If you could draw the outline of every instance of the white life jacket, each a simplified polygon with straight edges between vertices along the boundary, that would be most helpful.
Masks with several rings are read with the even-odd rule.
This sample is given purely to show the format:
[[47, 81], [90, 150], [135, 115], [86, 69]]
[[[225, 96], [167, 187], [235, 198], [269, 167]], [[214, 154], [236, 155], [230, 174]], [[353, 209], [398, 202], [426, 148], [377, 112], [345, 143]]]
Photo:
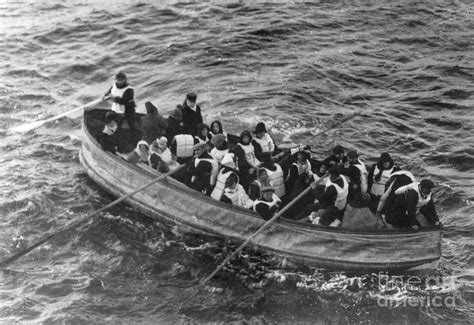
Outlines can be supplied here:
[[[201, 161], [206, 161], [210, 163], [211, 163], [212, 167], [210, 178], [210, 185], [212, 185], [216, 184], [216, 180], [219, 168], [218, 163], [215, 159], [211, 158], [196, 158], [194, 162], [194, 165], [196, 168]], [[195, 176], [192, 176], [191, 182], [192, 180], [192, 183], [195, 179]]]
[[406, 194], [410, 189], [415, 190], [418, 195], [417, 209], [418, 211], [421, 207], [426, 205], [430, 201], [432, 197], [432, 192], [425, 196], [423, 195], [422, 194], [419, 188], [419, 186], [420, 182], [415, 182], [410, 184], [403, 186], [399, 188], [395, 191], [395, 194]]
[[258, 204], [262, 203], [263, 204], [267, 205], [269, 208], [269, 209], [275, 206], [281, 202], [281, 201], [275, 193], [273, 193], [272, 196], [272, 201], [269, 202], [264, 200], [259, 199], [255, 200], [253, 206], [253, 210], [257, 212], [256, 208]]
[[222, 172], [225, 170], [221, 169], [217, 176], [216, 184], [211, 194], [211, 198], [216, 199], [214, 200], [220, 201], [224, 192], [225, 186], [225, 184], [229, 176], [233, 173], [235, 173], [231, 170], [226, 171], [228, 172]]
[[365, 164], [363, 163], [359, 160], [358, 159], [356, 164], [353, 165], [356, 167], [360, 170], [361, 176], [365, 175], [363, 174], [368, 174]]
[[[126, 90], [131, 89], [135, 89], [129, 85], [123, 88], [117, 88], [116, 84], [114, 83], [112, 87], [110, 92], [113, 97], [118, 97], [122, 98]], [[112, 102], [112, 105], [111, 109], [117, 113], [120, 114], [124, 114], [125, 112], [125, 106], [115, 102]]]
[[197, 136], [195, 136], [194, 139], [195, 139], [199, 142], [197, 143], [207, 143], [207, 142], [211, 140], [206, 136], [206, 140], [204, 140], [201, 138]]
[[403, 170], [401, 170], [396, 172], [395, 172], [391, 174], [391, 177], [395, 176], [404, 175], [410, 178], [412, 182], [414, 182], [416, 181], [415, 177], [411, 172]]
[[265, 133], [262, 139], [257, 137], [253, 138], [261, 147], [262, 148], [262, 152], [273, 152], [275, 148], [274, 142], [273, 141], [271, 137], [268, 133]]
[[275, 190], [275, 194], [279, 197], [283, 197], [286, 193], [285, 185], [284, 180], [284, 176], [283, 171], [281, 167], [278, 163], [275, 163], [276, 169], [275, 171], [271, 171], [270, 169], [264, 168], [266, 171], [270, 181], [270, 183], [272, 183]]
[[247, 160], [251, 165], [256, 166], [260, 165], [261, 162], [257, 159], [255, 154], [255, 150], [254, 146], [250, 143], [248, 145], [244, 145], [240, 143], [237, 144], [244, 150], [246, 160]]
[[193, 155], [194, 140], [192, 135], [188, 134], [179, 134], [174, 137], [174, 141], [176, 142], [176, 156], [179, 158], [185, 158], [192, 157]]
[[375, 166], [373, 177], [373, 181], [370, 193], [376, 196], [382, 196], [385, 191], [385, 185], [390, 178], [394, 167], [391, 167], [393, 168], [387, 170], [383, 170], [380, 180], [377, 182], [375, 179], [375, 177], [380, 171], [378, 167], [379, 166]]
[[221, 163], [222, 160], [224, 156], [228, 153], [229, 149], [220, 150], [215, 147], [211, 149], [210, 154], [210, 155], [220, 163]]
[[326, 189], [330, 187], [330, 186], [334, 186], [337, 192], [337, 196], [336, 198], [335, 205], [339, 210], [343, 210], [346, 207], [347, 203], [347, 199], [349, 188], [348, 183], [345, 177], [346, 176], [340, 175], [343, 181], [343, 187], [341, 188], [338, 184], [334, 183], [328, 178], [326, 182]]
[[237, 189], [231, 190], [227, 188], [225, 189], [223, 195], [230, 199], [233, 205], [234, 205], [251, 209], [255, 201], [253, 201], [249, 198], [242, 185], [237, 183], [236, 188]]

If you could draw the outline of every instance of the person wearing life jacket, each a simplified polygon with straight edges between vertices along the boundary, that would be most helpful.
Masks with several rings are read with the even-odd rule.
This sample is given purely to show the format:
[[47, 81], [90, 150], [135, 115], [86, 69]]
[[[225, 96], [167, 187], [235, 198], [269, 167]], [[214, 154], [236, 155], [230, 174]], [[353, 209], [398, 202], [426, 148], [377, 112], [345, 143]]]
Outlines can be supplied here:
[[348, 166], [348, 158], [346, 154], [345, 155], [345, 150], [343, 146], [339, 145], [337, 145], [333, 147], [332, 151], [332, 155], [325, 159], [324, 161], [330, 166], [337, 166], [341, 168], [347, 168]]
[[376, 215], [380, 217], [386, 214], [387, 208], [388, 206], [389, 210], [392, 205], [395, 197], [395, 191], [399, 188], [406, 185], [416, 182], [416, 178], [410, 171], [401, 170], [396, 172], [392, 173], [390, 178], [387, 182], [385, 186], [385, 192], [381, 197], [376, 211]]
[[186, 163], [189, 159], [193, 157], [194, 149], [193, 150], [194, 144], [194, 139], [192, 135], [188, 134], [179, 134], [174, 137], [170, 146], [170, 151], [171, 149], [172, 154], [176, 156], [179, 163]]
[[313, 177], [312, 166], [310, 160], [310, 153], [304, 146], [300, 146], [296, 152], [292, 156], [292, 163], [289, 168], [288, 174], [285, 181], [285, 185], [288, 193], [289, 193], [289, 200], [290, 200], [298, 195], [313, 181]]
[[116, 120], [117, 119], [117, 115], [114, 111], [110, 111], [106, 113], [106, 119], [105, 117], [106, 122], [104, 128], [101, 133], [98, 137], [98, 141], [104, 151], [108, 151], [115, 154], [117, 152], [119, 143], [117, 133], [117, 128], [118, 128]]
[[131, 163], [135, 164], [136, 163], [144, 163], [149, 164], [149, 146], [147, 142], [143, 140], [140, 140], [137, 144], [136, 148], [131, 152], [127, 154], [121, 155], [124, 159]]
[[341, 174], [339, 166], [332, 166], [328, 171], [329, 177], [326, 181], [323, 192], [316, 195], [317, 198], [314, 210], [319, 212], [319, 220], [318, 224], [328, 226], [337, 227], [341, 225], [347, 204], [347, 198], [349, 190], [349, 185], [344, 175]]
[[200, 106], [196, 104], [197, 96], [195, 93], [188, 93], [184, 101], [183, 106], [182, 112], [183, 128], [183, 134], [190, 134], [195, 137], [198, 133], [197, 130], [198, 124], [203, 123], [203, 119], [201, 114], [201, 110]]
[[211, 137], [209, 134], [209, 128], [206, 124], [202, 123], [201, 123], [196, 127], [197, 133], [195, 137], [194, 135], [194, 144], [201, 143], [206, 143], [210, 142], [211, 138]]
[[256, 178], [256, 170], [261, 163], [257, 158], [257, 155], [260, 155], [261, 151], [260, 147], [257, 143], [253, 141], [250, 131], [246, 130], [240, 134], [240, 136], [238, 144], [234, 146], [232, 150], [235, 154], [235, 155], [239, 172], [240, 185], [241, 183], [247, 189], [252, 180]]
[[167, 138], [163, 136], [159, 138], [152, 142], [150, 150], [149, 160], [149, 164], [152, 168], [157, 170], [163, 173], [169, 172], [170, 170], [174, 170], [180, 166], [175, 157], [167, 146]]
[[439, 218], [436, 212], [435, 206], [433, 201], [431, 189], [435, 186], [431, 180], [427, 179], [424, 179], [420, 182], [415, 182], [401, 187], [395, 190], [395, 196], [393, 204], [389, 209], [388, 206], [385, 217], [385, 221], [397, 228], [406, 228], [410, 227], [415, 230], [418, 230], [420, 226], [416, 218], [416, 215], [418, 211], [422, 213], [431, 225], [439, 225]]
[[349, 181], [349, 190], [348, 201], [351, 206], [356, 207], [362, 207], [367, 205], [370, 196], [367, 192], [367, 175], [368, 173], [365, 164], [360, 161], [359, 156], [356, 150], [350, 150], [347, 154], [349, 165], [348, 167], [343, 169], [343, 174], [346, 175]]
[[249, 197], [253, 200], [259, 199], [261, 196], [261, 189], [264, 187], [272, 186], [273, 185], [270, 180], [266, 169], [264, 168], [258, 168], [257, 171], [257, 178], [250, 183], [249, 188]]
[[262, 162], [259, 168], [266, 170], [270, 183], [272, 183], [275, 193], [279, 198], [283, 198], [286, 194], [284, 174], [282, 168], [278, 163], [274, 163], [271, 152], [262, 152], [261, 155]]
[[376, 164], [373, 164], [369, 171], [368, 176], [368, 192], [370, 195], [369, 209], [375, 214], [381, 195], [382, 196], [385, 191], [385, 185], [389, 179], [392, 173], [401, 169], [395, 166], [392, 158], [389, 153], [384, 152], [380, 156]]
[[148, 143], [152, 143], [155, 139], [160, 138], [165, 135], [167, 126], [167, 120], [162, 116], [158, 113], [158, 109], [149, 101], [145, 103], [145, 105], [147, 114], [140, 119], [140, 128], [143, 134], [141, 139], [144, 140]]
[[194, 189], [201, 192], [206, 195], [210, 195], [215, 184], [218, 172], [218, 164], [216, 160], [209, 155], [208, 150], [206, 143], [198, 143], [193, 146], [194, 152], [194, 157], [192, 163], [189, 167], [188, 171], [191, 178], [190, 182], [190, 186]]
[[238, 172], [237, 167], [234, 160], [235, 158], [234, 153], [229, 153], [225, 154], [221, 161], [221, 168], [218, 173], [216, 183], [214, 188], [211, 194], [211, 198], [216, 199], [214, 200], [220, 201], [224, 192], [226, 180], [230, 175], [234, 174], [238, 177]]
[[[275, 150], [276, 146], [274, 141], [268, 132], [267, 132], [265, 124], [262, 122], [258, 122], [255, 129], [253, 132], [255, 135], [254, 141], [258, 143], [260, 146], [262, 154], [263, 153], [270, 152], [272, 156]], [[259, 156], [257, 156], [258, 159], [263, 159]]]
[[210, 151], [210, 155], [220, 163], [224, 157], [229, 151], [227, 144], [226, 137], [222, 134], [217, 134], [212, 137], [211, 141], [213, 145], [213, 147]]
[[126, 74], [123, 72], [118, 72], [115, 77], [115, 82], [113, 85], [106, 93], [103, 97], [103, 100], [109, 100], [113, 103], [111, 109], [117, 113], [119, 118], [117, 123], [118, 125], [118, 129], [121, 130], [124, 118], [127, 121], [130, 131], [131, 140], [135, 140], [137, 135], [137, 131], [135, 123], [135, 108], [136, 106], [134, 98], [134, 88], [128, 84]]
[[249, 198], [242, 185], [238, 183], [238, 176], [233, 172], [226, 180], [223, 194], [220, 200], [222, 202], [227, 203], [249, 209], [253, 207], [254, 201]]
[[167, 119], [167, 123], [166, 136], [168, 140], [168, 143], [172, 143], [173, 140], [175, 136], [179, 134], [183, 134], [182, 110], [182, 105], [179, 104], [169, 115]]
[[290, 167], [293, 162], [292, 152], [294, 149], [299, 147], [298, 144], [294, 143], [289, 136], [285, 136], [282, 140], [278, 147], [281, 151], [280, 153], [275, 156], [273, 156], [274, 160], [278, 162], [282, 168], [284, 175], [285, 179], [286, 179]]
[[223, 129], [223, 127], [221, 121], [217, 120], [214, 120], [210, 125], [210, 129], [209, 134], [210, 132], [211, 137], [213, 137], [218, 134], [220, 134], [224, 135], [225, 139], [225, 141], [228, 141], [227, 131], [226, 133]]
[[274, 192], [274, 188], [270, 186], [264, 186], [261, 190], [261, 196], [259, 199], [255, 200], [253, 206], [253, 210], [257, 212], [264, 220], [270, 220], [278, 211], [281, 204], [281, 200]]

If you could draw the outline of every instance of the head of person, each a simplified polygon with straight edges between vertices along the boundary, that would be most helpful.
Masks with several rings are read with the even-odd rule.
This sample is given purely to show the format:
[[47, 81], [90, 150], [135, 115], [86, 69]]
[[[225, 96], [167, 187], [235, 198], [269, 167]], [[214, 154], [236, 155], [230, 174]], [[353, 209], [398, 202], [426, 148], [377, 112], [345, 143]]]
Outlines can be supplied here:
[[347, 156], [349, 160], [350, 163], [354, 164], [358, 162], [358, 152], [355, 150], [350, 150], [347, 154]]
[[250, 131], [246, 130], [240, 134], [240, 141], [238, 141], [242, 144], [247, 145], [251, 142], [252, 138]]
[[227, 179], [225, 183], [225, 187], [229, 189], [233, 190], [237, 187], [238, 179], [236, 174], [234, 173], [232, 173]]
[[147, 114], [151, 114], [154, 115], [158, 114], [158, 109], [149, 101], [148, 100], [145, 104], [145, 106]]
[[105, 121], [107, 125], [116, 125], [117, 117], [118, 117], [117, 113], [113, 111], [108, 111], [110, 112], [107, 112], [105, 117]]
[[195, 93], [191, 92], [186, 95], [185, 103], [188, 107], [193, 108], [196, 106], [197, 95]]
[[177, 106], [170, 114], [171, 117], [175, 120], [181, 122], [182, 120], [182, 112], [183, 106], [181, 105], [177, 105]]
[[216, 134], [212, 137], [211, 141], [215, 147], [219, 150], [225, 149], [226, 145], [226, 142], [225, 137], [223, 134], [219, 133], [217, 134]]
[[115, 75], [115, 82], [118, 88], [119, 87], [124, 86], [127, 82], [127, 77], [125, 73], [121, 71]]
[[263, 138], [265, 134], [266, 133], [267, 133], [266, 127], [264, 123], [263, 122], [259, 122], [256, 126], [255, 130], [252, 132], [255, 134], [257, 138]]
[[137, 145], [136, 149], [139, 154], [144, 156], [148, 154], [149, 150], [149, 144], [144, 140], [140, 140], [137, 144]]
[[261, 183], [265, 185], [269, 185], [270, 184], [270, 180], [267, 172], [266, 169], [262, 168], [259, 168], [257, 172], [257, 178]]
[[197, 127], [197, 133], [199, 137], [203, 138], [207, 138], [209, 132], [209, 128], [206, 124], [202, 123], [200, 123]]
[[223, 130], [222, 123], [218, 120], [214, 121], [213, 121], [210, 126], [211, 132], [214, 134], [222, 134], [223, 132]]
[[394, 163], [392, 158], [389, 153], [385, 152], [381, 154], [377, 163], [377, 167], [381, 170], [385, 169], [389, 169], [393, 167]]
[[294, 154], [295, 160], [297, 163], [302, 164], [306, 164], [307, 161], [310, 157], [309, 151], [303, 146], [300, 146], [299, 151]]
[[158, 148], [160, 151], [164, 151], [167, 147], [167, 138], [163, 136], [163, 137], [157, 139], [156, 141]]
[[329, 164], [327, 162], [323, 161], [319, 164], [318, 169], [318, 173], [320, 176], [325, 174], [327, 173], [329, 168]]
[[207, 151], [207, 147], [206, 143], [198, 143], [193, 146], [193, 148], [194, 156], [196, 157], [201, 155], [202, 154]]
[[344, 148], [340, 145], [336, 145], [332, 150], [333, 155], [338, 159], [342, 159], [342, 158], [344, 155]]
[[431, 193], [431, 189], [436, 186], [435, 185], [431, 180], [427, 179], [423, 179], [420, 183], [419, 185], [421, 193], [424, 195], [428, 195]]
[[260, 192], [261, 196], [262, 199], [269, 202], [272, 201], [273, 197], [274, 189], [272, 186], [263, 186]]
[[336, 166], [331, 166], [333, 167], [329, 168], [328, 172], [330, 180], [333, 182], [337, 181], [340, 177], [340, 168]]

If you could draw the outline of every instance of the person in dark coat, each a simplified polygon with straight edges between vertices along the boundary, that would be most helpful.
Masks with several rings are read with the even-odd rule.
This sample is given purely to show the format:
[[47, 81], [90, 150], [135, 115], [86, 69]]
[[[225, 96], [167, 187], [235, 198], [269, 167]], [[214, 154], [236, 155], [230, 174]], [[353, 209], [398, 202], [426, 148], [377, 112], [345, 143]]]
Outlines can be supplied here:
[[195, 93], [188, 93], [185, 100], [183, 104], [182, 114], [183, 126], [183, 134], [190, 134], [193, 136], [197, 136], [197, 126], [201, 123], [203, 123], [203, 119], [201, 114], [201, 110], [200, 106], [196, 104], [197, 96]]
[[341, 168], [347, 167], [348, 163], [348, 158], [345, 153], [345, 148], [340, 145], [336, 145], [332, 150], [332, 155], [325, 159], [325, 161], [330, 167], [333, 166], [337, 166]]
[[278, 211], [281, 204], [281, 201], [275, 193], [273, 187], [269, 186], [264, 186], [261, 190], [261, 197], [254, 201], [253, 209], [265, 220], [270, 220]]
[[177, 105], [177, 106], [170, 114], [167, 120], [167, 123], [166, 136], [168, 140], [168, 143], [172, 143], [172, 142], [174, 138], [177, 134], [182, 134], [183, 132], [182, 110], [182, 105]]
[[343, 174], [347, 176], [349, 181], [349, 191], [348, 200], [350, 205], [354, 207], [362, 207], [367, 205], [370, 197], [367, 192], [367, 170], [365, 164], [360, 161], [359, 156], [356, 150], [350, 150], [347, 154], [349, 161], [349, 166], [343, 169]]
[[106, 123], [103, 130], [99, 135], [97, 139], [103, 150], [111, 152], [115, 154], [117, 152], [119, 143], [117, 132], [118, 126], [116, 120], [118, 115], [114, 111], [106, 112]]
[[410, 184], [416, 181], [415, 177], [410, 171], [401, 170], [391, 174], [389, 181], [385, 184], [385, 191], [380, 200], [377, 208], [376, 215], [380, 217], [387, 212], [386, 206], [393, 206], [393, 200], [395, 196], [395, 191], [399, 188], [406, 185]]
[[260, 166], [261, 162], [256, 158], [261, 152], [261, 148], [252, 138], [250, 131], [244, 130], [241, 134], [238, 144], [234, 146], [232, 150], [235, 154], [237, 160], [237, 164], [239, 171], [240, 184], [242, 184], [246, 190], [251, 182], [256, 178], [256, 169]]
[[385, 191], [385, 185], [389, 179], [392, 173], [400, 170], [400, 168], [395, 166], [392, 158], [389, 153], [384, 152], [380, 156], [376, 164], [372, 165], [368, 173], [368, 187], [367, 191], [370, 195], [369, 209], [375, 214], [381, 195], [382, 196]]
[[149, 101], [145, 103], [145, 105], [147, 114], [140, 119], [140, 126], [143, 133], [142, 140], [144, 140], [148, 143], [152, 143], [156, 139], [160, 138], [165, 135], [168, 124], [165, 118], [159, 114], [157, 108]]
[[439, 225], [439, 220], [432, 197], [431, 189], [435, 186], [431, 180], [427, 179], [424, 179], [420, 182], [415, 182], [401, 187], [396, 190], [392, 206], [386, 206], [387, 211], [385, 221], [397, 228], [408, 228], [410, 227], [415, 230], [419, 230], [420, 226], [416, 218], [416, 215], [418, 211], [422, 213], [431, 225]]
[[208, 153], [207, 147], [205, 143], [199, 143], [194, 146], [195, 155], [188, 171], [191, 178], [191, 187], [196, 190], [206, 195], [210, 196], [217, 176], [218, 168], [218, 164], [216, 160]]

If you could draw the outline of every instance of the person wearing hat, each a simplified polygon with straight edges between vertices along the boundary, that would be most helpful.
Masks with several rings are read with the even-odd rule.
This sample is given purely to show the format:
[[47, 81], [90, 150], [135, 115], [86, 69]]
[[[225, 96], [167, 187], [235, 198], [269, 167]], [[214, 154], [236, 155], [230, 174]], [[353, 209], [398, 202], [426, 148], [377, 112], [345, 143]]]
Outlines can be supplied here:
[[114, 111], [110, 111], [106, 113], [105, 121], [106, 120], [104, 128], [101, 133], [98, 137], [98, 141], [104, 151], [108, 151], [115, 154], [118, 149], [119, 142], [117, 135], [117, 128], [118, 128], [116, 120], [117, 120], [117, 115]]
[[337, 145], [333, 147], [332, 151], [332, 155], [325, 159], [325, 162], [329, 164], [329, 166], [338, 166], [342, 168], [347, 167], [348, 163], [348, 157], [346, 156], [344, 147], [340, 145]]
[[227, 144], [226, 138], [223, 134], [219, 133], [212, 137], [211, 142], [213, 145], [213, 147], [210, 152], [210, 155], [220, 163], [224, 157], [229, 151]]
[[240, 134], [239, 142], [234, 146], [232, 150], [235, 154], [239, 171], [240, 183], [245, 187], [243, 188], [248, 188], [251, 181], [255, 178], [256, 170], [260, 165], [261, 163], [257, 158], [261, 152], [261, 148], [252, 138], [250, 131], [246, 130]]
[[223, 195], [222, 194], [220, 201], [226, 203], [227, 203], [249, 209], [253, 207], [254, 201], [249, 198], [242, 185], [238, 183], [238, 178], [237, 174], [233, 173], [226, 179]]
[[320, 215], [319, 224], [321, 225], [338, 227], [342, 222], [347, 204], [347, 198], [349, 190], [349, 185], [344, 175], [340, 174], [340, 167], [336, 166], [332, 166], [328, 171], [329, 177], [326, 181], [323, 192], [321, 193], [316, 192], [316, 197], [314, 209], [316, 211], [321, 210]]
[[370, 197], [367, 192], [367, 170], [365, 164], [360, 161], [359, 156], [356, 150], [350, 150], [347, 154], [349, 165], [348, 167], [343, 169], [343, 174], [346, 175], [349, 181], [349, 191], [348, 200], [350, 205], [354, 207], [362, 207], [367, 204], [368, 200]]
[[193, 146], [194, 153], [194, 157], [190, 166], [189, 167], [188, 172], [191, 177], [190, 186], [194, 189], [201, 192], [206, 195], [210, 195], [213, 187], [215, 185], [218, 172], [218, 163], [213, 157], [209, 155], [208, 150], [206, 143], [198, 143]]
[[198, 132], [197, 128], [200, 123], [203, 123], [203, 119], [201, 114], [201, 110], [200, 106], [196, 104], [197, 96], [195, 93], [188, 93], [184, 101], [183, 106], [182, 113], [183, 129], [183, 133], [187, 134], [191, 134], [193, 136], [197, 136]]
[[158, 113], [158, 109], [149, 101], [145, 103], [146, 111], [146, 115], [140, 118], [140, 127], [143, 133], [142, 140], [144, 140], [148, 143], [152, 143], [155, 139], [160, 138], [165, 135], [168, 124], [166, 119]]
[[282, 142], [278, 145], [278, 149], [282, 151], [277, 154], [278, 155], [273, 156], [273, 159], [279, 163], [283, 170], [284, 174], [284, 178], [286, 179], [288, 172], [289, 169], [292, 163], [292, 151], [299, 146], [297, 145], [299, 144], [294, 143], [289, 136], [285, 136], [282, 140]]
[[137, 131], [135, 123], [135, 108], [136, 106], [134, 98], [134, 88], [128, 84], [126, 74], [123, 72], [118, 72], [115, 77], [115, 82], [112, 86], [106, 93], [103, 97], [103, 100], [109, 100], [113, 103], [111, 109], [118, 114], [118, 120], [117, 122], [119, 131], [122, 127], [124, 118], [127, 122], [130, 131], [130, 136], [132, 141], [136, 141]]
[[292, 163], [290, 166], [285, 182], [286, 189], [289, 194], [289, 200], [295, 197], [300, 193], [311, 183], [313, 179], [313, 175], [312, 168], [310, 160], [310, 154], [308, 150], [305, 150], [305, 146], [300, 146], [296, 152], [292, 156]]
[[184, 133], [183, 132], [182, 111], [182, 105], [178, 104], [174, 110], [170, 113], [167, 119], [167, 123], [166, 136], [168, 140], [168, 143], [172, 143], [173, 140], [176, 135]]
[[427, 179], [424, 179], [420, 182], [415, 182], [401, 187], [394, 191], [395, 196], [391, 207], [386, 209], [385, 221], [397, 228], [408, 228], [410, 227], [415, 230], [419, 230], [420, 225], [416, 219], [416, 215], [419, 211], [425, 217], [430, 225], [439, 225], [439, 220], [432, 197], [431, 189], [435, 186], [431, 180]]
[[[255, 136], [254, 140], [260, 145], [262, 153], [266, 152], [270, 152], [273, 156], [273, 153], [275, 149], [275, 144], [272, 138], [267, 131], [266, 128], [265, 124], [263, 122], [259, 122], [256, 126], [255, 130], [252, 132], [256, 135]], [[260, 159], [262, 158], [258, 157], [256, 157]]]
[[214, 200], [220, 201], [224, 192], [225, 187], [227, 179], [233, 174], [238, 178], [238, 174], [237, 167], [234, 160], [235, 158], [234, 153], [229, 152], [225, 154], [220, 163], [221, 164], [221, 168], [217, 176], [216, 184], [211, 194], [211, 198], [216, 199]]
[[384, 152], [380, 156], [377, 163], [373, 164], [370, 169], [368, 175], [368, 190], [367, 190], [370, 195], [369, 209], [375, 214], [381, 196], [382, 196], [385, 191], [385, 185], [389, 179], [392, 173], [400, 170], [400, 168], [395, 166], [392, 158], [389, 153]]
[[264, 220], [268, 220], [272, 218], [278, 211], [281, 204], [281, 200], [274, 192], [274, 188], [271, 186], [264, 186], [261, 190], [261, 196], [259, 199], [255, 200], [253, 206], [253, 210], [257, 212]]
[[134, 164], [139, 163], [144, 163], [148, 165], [149, 163], [149, 145], [146, 141], [142, 140], [140, 140], [137, 144], [135, 149], [129, 153], [127, 154], [121, 155], [122, 157], [130, 163]]

